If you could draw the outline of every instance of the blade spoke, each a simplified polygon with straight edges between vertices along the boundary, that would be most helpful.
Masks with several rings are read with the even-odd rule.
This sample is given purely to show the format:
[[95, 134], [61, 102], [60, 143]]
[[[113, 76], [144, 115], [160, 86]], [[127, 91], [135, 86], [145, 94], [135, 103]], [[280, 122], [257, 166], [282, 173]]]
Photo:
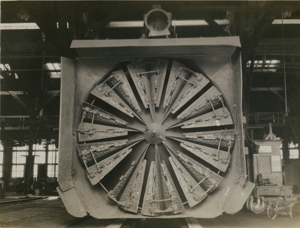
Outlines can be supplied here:
[[79, 157], [81, 158], [82, 162], [88, 166], [89, 166], [95, 163], [95, 159], [97, 162], [107, 155], [119, 150], [120, 149], [125, 147], [128, 146], [128, 140], [126, 139], [124, 140], [118, 140], [101, 142], [81, 144], [77, 145], [77, 149]]
[[110, 138], [124, 136], [128, 135], [129, 130], [130, 131], [137, 131], [133, 129], [122, 128], [110, 126], [96, 124], [83, 122], [79, 126], [77, 130], [78, 134], [78, 138], [79, 142], [93, 141], [94, 140]]
[[227, 151], [219, 150], [221, 149], [216, 149], [205, 146], [187, 141], [174, 138], [176, 140], [180, 142], [180, 146], [184, 148], [194, 154], [198, 157], [209, 163], [215, 167], [223, 172], [225, 172], [230, 162], [230, 159], [231, 155]]
[[210, 127], [226, 125], [232, 125], [233, 123], [232, 117], [227, 108], [220, 108], [189, 120], [170, 127], [168, 128], [172, 128], [180, 126], [184, 129], [191, 128]]
[[117, 202], [119, 207], [126, 211], [137, 213], [143, 184], [146, 166], [147, 161], [143, 159], [150, 144], [148, 144], [143, 151], [139, 157], [136, 161], [132, 162], [131, 166], [128, 170], [124, 176], [122, 176], [119, 182], [113, 190], [108, 193], [108, 197], [112, 199], [113, 201]]
[[155, 145], [155, 162], [151, 162], [150, 170], [146, 187], [146, 191], [144, 197], [142, 212], [143, 215], [152, 216], [156, 216], [164, 214], [176, 214], [180, 213], [184, 211], [184, 207], [174, 184], [170, 174], [164, 161], [161, 162], [159, 153], [157, 145]]
[[132, 151], [132, 147], [141, 141], [138, 141], [129, 146], [114, 154], [87, 168], [86, 170], [88, 179], [89, 179], [92, 185], [95, 185], [109, 173], [117, 165]]
[[188, 107], [179, 115], [178, 114], [177, 118], [182, 120], [183, 119], [189, 118], [206, 112], [206, 111], [210, 111], [212, 109], [211, 104], [215, 107], [221, 103], [221, 93], [213, 86], [208, 90], [201, 96]]
[[216, 189], [222, 181], [224, 179], [219, 175], [203, 165], [199, 163], [190, 157], [179, 151], [174, 152], [169, 148], [167, 144], [163, 143], [172, 156], [176, 158], [180, 163], [189, 173], [197, 182], [197, 185], [201, 186], [204, 191], [208, 194]]

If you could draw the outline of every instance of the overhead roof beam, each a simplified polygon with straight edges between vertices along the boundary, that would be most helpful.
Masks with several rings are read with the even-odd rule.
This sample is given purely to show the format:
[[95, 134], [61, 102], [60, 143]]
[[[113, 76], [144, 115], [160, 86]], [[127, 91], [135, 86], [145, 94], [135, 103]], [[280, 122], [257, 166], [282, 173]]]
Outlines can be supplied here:
[[[144, 25], [144, 21], [112, 21], [108, 23], [106, 27], [111, 28], [135, 28], [133, 27], [142, 28]], [[183, 26], [208, 26], [209, 24], [204, 20], [172, 20], [172, 26], [180, 27]], [[226, 19], [216, 19], [213, 21], [219, 25], [229, 25], [229, 21]]]
[[275, 92], [280, 91], [284, 91], [284, 87], [252, 87], [251, 90], [251, 92], [256, 92], [271, 91], [277, 91]]
[[267, 31], [271, 25], [274, 19], [278, 16], [279, 12], [275, 11], [276, 12], [270, 11], [265, 11], [267, 12], [262, 12], [260, 17], [259, 18], [259, 19], [253, 26], [250, 30], [248, 34], [247, 41], [247, 45], [248, 53], [251, 53], [254, 48], [258, 45], [260, 41]]
[[[0, 95], [11, 95], [10, 92], [12, 92], [16, 95], [27, 95], [22, 91], [0, 91]], [[47, 91], [42, 94], [43, 95], [47, 95], [45, 96], [56, 94], [58, 97], [60, 90], [49, 90], [51, 91]]]
[[0, 30], [36, 30], [40, 29], [38, 25], [35, 23], [0, 23]]
[[28, 111], [28, 107], [26, 103], [13, 91], [8, 91], [8, 92], [20, 105]]

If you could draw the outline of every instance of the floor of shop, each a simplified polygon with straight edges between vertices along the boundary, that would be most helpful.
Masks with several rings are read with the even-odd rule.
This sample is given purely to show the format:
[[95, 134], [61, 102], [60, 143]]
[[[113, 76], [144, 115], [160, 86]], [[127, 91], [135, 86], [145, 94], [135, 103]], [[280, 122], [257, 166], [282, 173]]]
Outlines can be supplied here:
[[[0, 226], [5, 227], [108, 227], [111, 224], [123, 222], [123, 220], [98, 220], [91, 217], [79, 218], [75, 218], [68, 214], [61, 200], [57, 197], [52, 197], [41, 199], [29, 200], [25, 201], [21, 199], [18, 200], [17, 196], [10, 196], [10, 198], [2, 199], [0, 201]], [[300, 203], [296, 203], [293, 209], [293, 218], [291, 218], [286, 214], [279, 214], [275, 220], [271, 220], [267, 217], [266, 212], [257, 215], [245, 209], [233, 215], [225, 214], [213, 219], [196, 219], [202, 228], [211, 227], [256, 227], [274, 227], [300, 227]], [[134, 228], [138, 227], [147, 228], [161, 228], [159, 227], [180, 228], [186, 227], [184, 219], [157, 219], [134, 220], [134, 219], [124, 221], [122, 228]], [[1, 202], [9, 201], [13, 202], [9, 204], [1, 204]]]

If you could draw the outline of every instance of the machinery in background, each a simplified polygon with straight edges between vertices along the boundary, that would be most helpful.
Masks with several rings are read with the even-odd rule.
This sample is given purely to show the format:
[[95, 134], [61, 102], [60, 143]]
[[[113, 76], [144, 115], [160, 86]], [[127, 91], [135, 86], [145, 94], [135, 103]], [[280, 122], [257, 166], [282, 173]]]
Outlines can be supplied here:
[[36, 179], [34, 177], [34, 181], [32, 186], [33, 192], [36, 195], [58, 195], [56, 188], [58, 185], [57, 178], [55, 177], [48, 177], [47, 174], [47, 165], [45, 164], [39, 164], [38, 167], [38, 175]]
[[284, 185], [284, 182], [281, 157], [280, 152], [280, 148], [282, 140], [277, 138], [272, 132], [272, 126], [270, 123], [269, 126], [270, 132], [264, 140], [253, 140], [259, 147], [258, 154], [253, 154], [254, 182], [256, 186], [255, 186], [252, 197], [251, 195], [247, 202], [247, 208], [253, 212], [257, 214], [263, 213], [267, 208], [267, 214], [270, 219], [275, 219], [277, 215], [280, 210], [285, 210], [292, 218], [292, 208], [295, 202], [296, 202], [296, 198], [293, 198], [293, 186], [288, 186]]

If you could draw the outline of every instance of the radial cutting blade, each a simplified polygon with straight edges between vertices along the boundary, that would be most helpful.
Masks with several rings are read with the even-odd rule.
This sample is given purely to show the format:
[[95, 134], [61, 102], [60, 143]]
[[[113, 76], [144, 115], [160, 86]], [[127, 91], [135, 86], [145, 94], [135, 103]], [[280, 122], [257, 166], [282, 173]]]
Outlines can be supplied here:
[[176, 140], [180, 142], [180, 146], [184, 148], [197, 156], [215, 167], [223, 172], [225, 172], [230, 162], [230, 160], [231, 154], [226, 151], [221, 150], [194, 143], [174, 138]]
[[208, 168], [196, 161], [190, 157], [179, 151], [174, 152], [166, 145], [169, 143], [164, 143], [164, 145], [172, 156], [176, 158], [185, 168], [189, 173], [197, 182], [207, 194], [215, 190], [219, 186], [223, 179], [222, 177]]
[[155, 162], [152, 162], [150, 168], [143, 204], [142, 211], [141, 213], [144, 215], [151, 216], [153, 217], [165, 214], [176, 214], [180, 213], [184, 211], [184, 207], [175, 186], [168, 170], [163, 160], [161, 163], [159, 152], [157, 146], [155, 146]]
[[94, 122], [97, 123], [105, 123], [124, 126], [128, 124], [127, 122], [106, 111], [100, 108], [85, 102], [84, 101], [82, 109], [83, 111], [83, 119], [86, 119], [92, 121], [94, 118]]
[[89, 167], [86, 167], [86, 170], [87, 176], [90, 181], [92, 185], [95, 185], [102, 179], [112, 170], [132, 151], [132, 147], [141, 141], [137, 141], [129, 146], [114, 154]]
[[135, 170], [120, 199], [118, 205], [121, 208], [126, 211], [137, 213], [138, 211], [138, 207], [141, 195], [145, 172], [147, 162], [148, 161], [144, 160], [140, 162], [140, 163]]
[[185, 84], [177, 98], [172, 106], [171, 111], [174, 114], [176, 112], [191, 99], [206, 86], [209, 82], [209, 80], [203, 75], [199, 73], [193, 72], [188, 79]]
[[126, 76], [125, 75], [123, 70], [119, 70], [114, 72], [107, 78], [106, 82], [125, 102], [137, 113], [141, 112], [141, 110], [134, 94], [128, 81]]
[[77, 148], [78, 154], [82, 161], [88, 166], [92, 165], [93, 164], [98, 161], [105, 156], [126, 146], [127, 145], [128, 147], [128, 140], [126, 139], [124, 140], [118, 140], [101, 142], [93, 143], [89, 143], [81, 144], [77, 145]]
[[186, 139], [193, 142], [202, 144], [207, 145], [224, 148], [227, 148], [228, 153], [232, 147], [234, 140], [234, 131], [232, 130], [221, 130], [219, 131], [213, 131], [197, 132], [183, 133], [184, 138], [181, 139]]
[[107, 83], [103, 83], [95, 87], [91, 92], [91, 94], [104, 101], [125, 114], [131, 117], [137, 116], [137, 115], [115, 92]]
[[154, 106], [159, 107], [163, 88], [166, 75], [168, 61], [166, 60], [160, 59], [155, 61], [149, 62], [145, 62], [130, 64], [127, 65], [128, 70], [142, 101], [145, 108], [149, 107], [151, 100], [153, 105]]
[[108, 193], [108, 197], [119, 204], [117, 205], [123, 209], [123, 210], [132, 212], [137, 213], [143, 184], [146, 165], [146, 160], [143, 160], [147, 150], [150, 144], [148, 144], [137, 160], [133, 162], [128, 170], [120, 179], [120, 180], [114, 189]]
[[184, 119], [207, 112], [207, 111], [211, 111], [212, 107], [210, 106], [215, 106], [221, 103], [221, 94], [217, 89], [217, 88], [213, 86], [208, 90], [201, 96], [188, 107], [181, 113], [176, 117], [179, 119]]
[[[183, 71], [184, 72], [188, 72], [183, 76], [179, 75], [177, 76], [177, 80], [182, 79], [180, 80], [182, 81], [178, 82], [181, 86], [180, 87], [180, 91], [177, 91], [176, 95], [172, 100], [172, 95], [168, 97], [170, 105], [165, 115], [163, 120], [165, 120], [170, 113], [175, 113], [181, 108], [197, 94], [209, 83], [209, 81], [206, 77], [199, 73], [195, 72], [192, 71], [185, 67], [184, 70], [179, 71], [181, 75]], [[172, 80], [171, 81], [172, 85], [173, 84], [177, 82], [172, 82]], [[182, 66], [178, 68], [180, 69], [185, 66]], [[174, 76], [172, 79], [174, 81]], [[176, 77], [175, 75], [175, 79], [176, 81]]]
[[191, 72], [187, 71], [185, 66], [175, 61], [173, 61], [171, 71], [169, 76], [168, 83], [166, 89], [165, 96], [163, 104], [163, 108], [167, 108], [171, 106], [180, 92], [184, 85]]
[[204, 199], [206, 198], [207, 194], [201, 187], [197, 182], [189, 173], [180, 162], [174, 157], [176, 156], [170, 156], [169, 159], [173, 169], [185, 196], [190, 207], [192, 207], [198, 204]]
[[181, 123], [174, 125], [168, 128], [172, 128], [180, 126], [184, 129], [191, 128], [209, 127], [227, 125], [232, 125], [233, 123], [232, 117], [227, 108], [222, 107], [222, 108], [217, 109], [207, 113], [191, 119]]
[[78, 138], [79, 142], [91, 141], [93, 140], [110, 138], [122, 136], [126, 136], [127, 135], [129, 131], [135, 131], [137, 130], [122, 128], [104, 125], [95, 124], [83, 122], [81, 122], [77, 130], [78, 134]]

